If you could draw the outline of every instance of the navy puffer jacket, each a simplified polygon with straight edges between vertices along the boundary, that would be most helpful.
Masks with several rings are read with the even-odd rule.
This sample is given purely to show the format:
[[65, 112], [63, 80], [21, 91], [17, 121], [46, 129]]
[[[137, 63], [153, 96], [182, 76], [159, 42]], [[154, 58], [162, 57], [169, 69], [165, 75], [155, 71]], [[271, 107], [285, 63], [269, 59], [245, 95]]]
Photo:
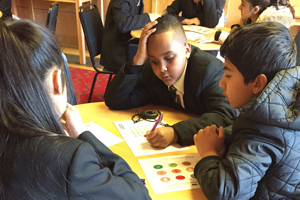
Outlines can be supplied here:
[[232, 128], [232, 135], [233, 139], [225, 158], [221, 158], [214, 156], [207, 157], [201, 160], [195, 167], [195, 175], [198, 180], [205, 195], [210, 199], [300, 199], [300, 110], [300, 67], [296, 67], [291, 69], [280, 71], [261, 93], [257, 98], [250, 102], [243, 108], [244, 110], [235, 121]]

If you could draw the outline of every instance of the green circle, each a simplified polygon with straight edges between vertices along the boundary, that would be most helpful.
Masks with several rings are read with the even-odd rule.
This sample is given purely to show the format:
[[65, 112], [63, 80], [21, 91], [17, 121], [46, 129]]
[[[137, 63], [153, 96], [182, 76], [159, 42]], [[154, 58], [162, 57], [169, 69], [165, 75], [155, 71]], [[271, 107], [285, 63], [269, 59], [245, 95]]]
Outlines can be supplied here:
[[160, 169], [164, 167], [161, 165], [155, 165], [154, 168], [156, 169]]
[[176, 167], [178, 165], [175, 163], [171, 163], [167, 165], [170, 167]]

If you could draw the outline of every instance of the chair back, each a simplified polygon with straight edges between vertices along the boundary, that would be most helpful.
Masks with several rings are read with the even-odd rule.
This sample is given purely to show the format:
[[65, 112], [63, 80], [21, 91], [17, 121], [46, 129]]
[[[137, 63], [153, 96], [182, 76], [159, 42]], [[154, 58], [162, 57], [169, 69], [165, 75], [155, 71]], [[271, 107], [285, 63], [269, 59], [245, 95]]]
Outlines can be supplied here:
[[138, 47], [139, 39], [137, 38], [132, 38], [128, 40], [127, 43], [127, 48], [126, 59], [127, 61], [131, 59], [133, 59], [133, 58], [135, 55], [137, 51]]
[[[87, 45], [90, 55], [91, 61], [93, 65], [94, 69], [95, 68], [95, 64], [94, 57], [100, 54], [101, 54], [102, 37], [103, 31], [103, 26], [99, 11], [96, 5], [91, 3], [87, 3], [89, 4], [85, 4], [79, 8], [79, 15], [86, 41]], [[88, 8], [87, 11], [83, 9]]]
[[297, 47], [297, 55], [296, 62], [297, 66], [300, 66], [300, 29], [299, 31], [294, 39], [295, 42]]
[[58, 2], [55, 2], [51, 4], [49, 9], [48, 12], [47, 18], [46, 21], [46, 27], [54, 34], [55, 32], [57, 19], [58, 11]]

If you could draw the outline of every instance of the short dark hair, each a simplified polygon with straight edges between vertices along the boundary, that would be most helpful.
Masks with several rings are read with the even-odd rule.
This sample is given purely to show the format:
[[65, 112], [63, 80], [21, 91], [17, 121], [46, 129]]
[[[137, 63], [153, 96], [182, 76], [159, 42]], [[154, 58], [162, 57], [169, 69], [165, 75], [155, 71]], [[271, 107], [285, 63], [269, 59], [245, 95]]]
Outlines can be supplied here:
[[235, 30], [230, 34], [221, 47], [220, 52], [223, 57], [231, 61], [243, 75], [245, 84], [255, 80], [256, 77], [260, 74], [266, 75], [268, 82], [272, 79], [278, 71], [290, 68], [295, 67], [296, 63], [296, 52], [297, 54], [296, 46], [287, 28], [282, 24], [275, 22], [263, 22], [261, 23], [256, 23], [244, 26]]
[[158, 23], [152, 28], [156, 28], [156, 31], [149, 36], [162, 33], [170, 31], [173, 33], [174, 37], [183, 39], [183, 41], [187, 41], [186, 36], [183, 27], [181, 23], [175, 16], [170, 15], [166, 14], [168, 15], [164, 15], [156, 19], [156, 20]]

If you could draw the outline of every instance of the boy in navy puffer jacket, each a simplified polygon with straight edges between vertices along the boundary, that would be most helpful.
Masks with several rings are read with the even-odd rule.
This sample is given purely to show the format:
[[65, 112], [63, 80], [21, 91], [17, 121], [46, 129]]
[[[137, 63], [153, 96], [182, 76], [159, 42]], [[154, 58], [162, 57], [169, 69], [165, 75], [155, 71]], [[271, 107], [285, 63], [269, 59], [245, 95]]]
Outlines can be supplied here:
[[300, 67], [296, 67], [296, 48], [288, 29], [279, 23], [271, 22], [265, 22], [248, 25], [237, 29], [226, 39], [221, 48], [221, 54], [225, 59], [225, 71], [219, 85], [223, 88], [227, 99], [233, 108], [241, 108], [241, 112], [232, 126], [231, 137], [229, 148], [225, 147], [224, 138], [228, 139], [229, 135], [225, 136], [223, 127], [210, 126], [200, 130], [194, 137], [195, 144], [202, 159], [198, 163], [195, 168], [195, 175], [205, 195], [210, 199], [300, 199], [300, 97]]

